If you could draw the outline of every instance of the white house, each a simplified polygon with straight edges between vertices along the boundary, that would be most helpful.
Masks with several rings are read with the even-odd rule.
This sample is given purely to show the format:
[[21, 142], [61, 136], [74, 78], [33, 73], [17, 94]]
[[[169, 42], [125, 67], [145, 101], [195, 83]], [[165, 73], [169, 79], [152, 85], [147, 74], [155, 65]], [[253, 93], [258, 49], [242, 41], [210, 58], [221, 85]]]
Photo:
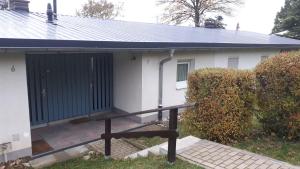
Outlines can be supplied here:
[[[31, 155], [31, 128], [50, 125], [54, 122], [71, 118], [93, 115], [98, 112], [123, 112], [130, 113], [155, 108], [160, 105], [165, 106], [177, 105], [185, 103], [185, 97], [187, 74], [191, 70], [208, 67], [224, 67], [244, 69], [251, 69], [262, 60], [283, 50], [300, 49], [300, 41], [280, 37], [249, 32], [176, 26], [131, 22], [103, 20], [58, 15], [57, 20], [52, 20], [52, 13], [45, 14], [28, 12], [28, 2], [21, 0], [13, 0], [11, 10], [0, 10], [0, 145], [5, 144], [11, 146], [5, 154], [0, 150], [0, 161]], [[142, 122], [155, 120], [156, 116], [139, 116], [134, 119]]]

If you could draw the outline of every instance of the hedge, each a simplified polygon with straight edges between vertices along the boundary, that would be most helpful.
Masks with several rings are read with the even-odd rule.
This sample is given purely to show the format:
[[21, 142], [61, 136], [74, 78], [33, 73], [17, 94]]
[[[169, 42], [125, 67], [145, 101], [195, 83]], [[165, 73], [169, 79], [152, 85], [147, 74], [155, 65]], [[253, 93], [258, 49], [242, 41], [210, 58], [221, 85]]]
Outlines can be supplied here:
[[258, 104], [260, 108], [260, 113], [257, 115], [262, 124], [265, 130], [270, 133], [272, 132], [276, 134], [281, 137], [292, 139], [299, 138], [300, 132], [300, 52], [291, 52], [287, 53], [282, 53], [277, 56], [268, 59], [257, 66], [255, 71], [256, 75], [257, 83], [257, 90]]
[[194, 72], [189, 75], [188, 79], [187, 102], [192, 103], [196, 103], [196, 108], [187, 110], [183, 115], [183, 126], [188, 132], [204, 138], [223, 143], [227, 143], [241, 139], [248, 134], [251, 125], [256, 97], [255, 96], [255, 76], [253, 72], [218, 68], [211, 68], [207, 69], [202, 69]]

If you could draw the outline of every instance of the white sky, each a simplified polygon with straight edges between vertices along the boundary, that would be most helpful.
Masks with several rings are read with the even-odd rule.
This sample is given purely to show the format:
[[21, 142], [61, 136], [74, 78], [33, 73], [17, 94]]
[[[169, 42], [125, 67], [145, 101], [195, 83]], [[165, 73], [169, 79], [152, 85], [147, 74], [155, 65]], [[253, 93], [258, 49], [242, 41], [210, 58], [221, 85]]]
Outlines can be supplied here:
[[[229, 17], [226, 16], [224, 21], [227, 25], [226, 29], [235, 29], [238, 21], [240, 24], [240, 30], [256, 32], [268, 34], [271, 32], [276, 14], [284, 4], [284, 0], [244, 0], [245, 4], [234, 11], [233, 16]], [[121, 20], [147, 22], [156, 23], [163, 12], [161, 8], [156, 6], [156, 0], [107, 0], [116, 3], [124, 2], [123, 9], [121, 12], [122, 16], [115, 18]], [[57, 0], [58, 6], [58, 14], [75, 15], [76, 11], [81, 8], [81, 6], [88, 0]], [[45, 12], [47, 3], [50, 2], [52, 3], [52, 0], [30, 0], [30, 11], [35, 12]]]

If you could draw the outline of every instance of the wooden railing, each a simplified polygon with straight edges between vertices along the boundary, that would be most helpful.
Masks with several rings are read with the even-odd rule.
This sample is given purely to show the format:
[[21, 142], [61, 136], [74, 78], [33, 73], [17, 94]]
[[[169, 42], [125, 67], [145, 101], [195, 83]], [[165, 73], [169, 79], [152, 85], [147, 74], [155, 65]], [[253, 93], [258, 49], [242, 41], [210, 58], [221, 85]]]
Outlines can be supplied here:
[[[178, 110], [181, 109], [195, 106], [192, 104], [185, 104], [181, 105], [154, 109], [143, 111], [127, 114], [114, 114], [95, 119], [96, 121], [101, 120], [105, 120], [105, 133], [101, 135], [101, 137], [66, 147], [59, 149], [39, 154], [32, 156], [32, 159], [36, 159], [39, 158], [56, 153], [69, 149], [79, 146], [87, 144], [103, 139], [105, 140], [105, 157], [110, 159], [111, 153], [111, 139], [113, 138], [117, 139], [124, 138], [134, 138], [147, 137], [149, 138], [157, 136], [163, 138], [168, 138], [168, 162], [174, 163], [176, 159], [176, 140], [179, 134], [178, 134], [177, 130]], [[122, 118], [156, 112], [162, 113], [164, 111], [169, 111], [169, 130], [151, 131], [128, 132], [111, 133], [111, 122], [113, 119]], [[130, 129], [126, 131], [130, 131]]]
[[[100, 118], [105, 120], [105, 133], [101, 135], [101, 139], [105, 139], [105, 156], [106, 158], [110, 158], [111, 154], [111, 139], [113, 138], [117, 139], [124, 138], [134, 138], [147, 137], [149, 138], [158, 136], [159, 137], [164, 138], [168, 138], [168, 151], [167, 158], [169, 163], [174, 163], [176, 159], [176, 140], [179, 135], [177, 130], [178, 110], [184, 108], [192, 107], [193, 105], [189, 104], [186, 104], [182, 105], [176, 106], [154, 109], [149, 110], [128, 114], [116, 115], [108, 116], [110, 117]], [[156, 112], [160, 113], [164, 111], [169, 111], [169, 130], [147, 131], [127, 132], [111, 133], [111, 120], [113, 119], [138, 115], [151, 113]], [[157, 116], [161, 118], [161, 115]]]

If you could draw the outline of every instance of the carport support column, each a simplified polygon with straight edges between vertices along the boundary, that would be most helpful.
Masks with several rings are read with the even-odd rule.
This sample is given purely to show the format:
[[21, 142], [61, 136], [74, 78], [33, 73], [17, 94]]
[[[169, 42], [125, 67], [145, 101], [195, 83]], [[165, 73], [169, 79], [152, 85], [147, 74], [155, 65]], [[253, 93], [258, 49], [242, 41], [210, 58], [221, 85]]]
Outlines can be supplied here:
[[105, 159], [110, 159], [111, 153], [111, 119], [107, 119], [106, 121], [105, 119], [105, 133], [106, 137], [105, 138]]

